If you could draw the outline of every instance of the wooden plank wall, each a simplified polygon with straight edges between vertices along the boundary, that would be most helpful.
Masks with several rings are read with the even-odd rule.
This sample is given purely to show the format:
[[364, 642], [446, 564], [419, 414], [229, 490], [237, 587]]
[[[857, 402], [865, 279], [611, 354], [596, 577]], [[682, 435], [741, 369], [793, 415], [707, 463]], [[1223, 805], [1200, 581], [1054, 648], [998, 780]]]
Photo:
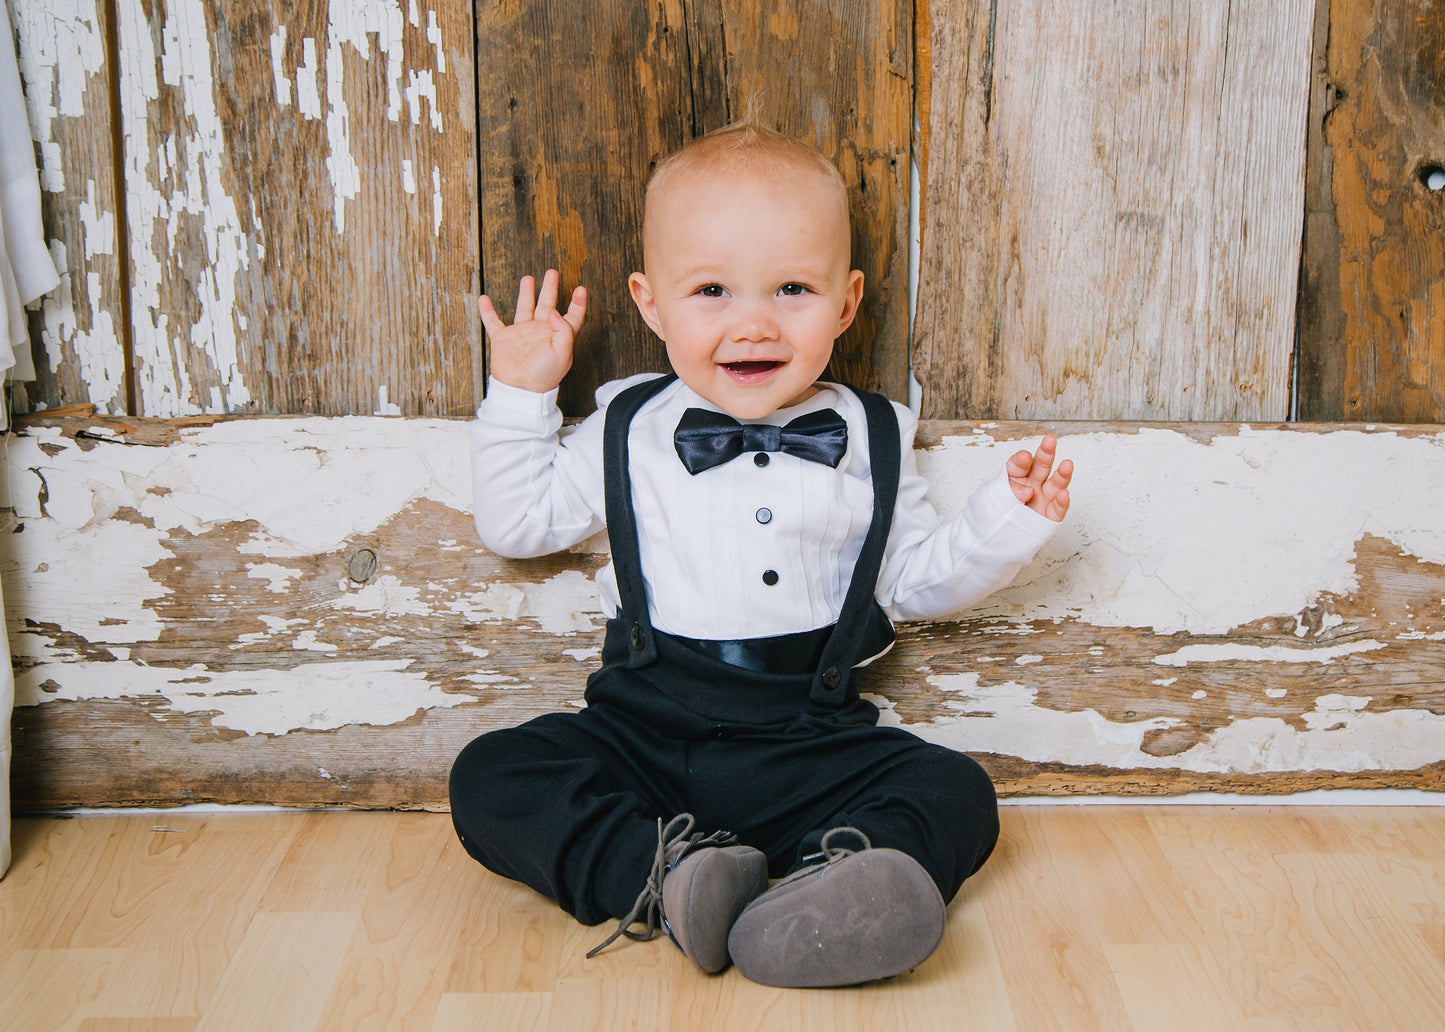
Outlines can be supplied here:
[[[625, 299], [624, 274], [636, 265], [642, 181], [662, 152], [748, 108], [835, 156], [853, 189], [856, 258], [870, 282], [865, 318], [839, 348], [837, 373], [904, 397], [908, 355], [908, 166], [919, 161], [921, 226], [912, 363], [923, 390], [922, 460], [948, 508], [1009, 448], [1066, 418], [1128, 423], [1062, 425], [1082, 473], [1069, 529], [1012, 590], [956, 620], [911, 627], [881, 670], [889, 719], [980, 755], [1009, 792], [1281, 791], [1341, 784], [1441, 787], [1443, 576], [1441, 427], [1241, 427], [1291, 415], [1445, 423], [1439, 230], [1444, 193], [1427, 185], [1442, 144], [1441, 5], [1299, 0], [1262, 4], [1025, 3], [1021, 0], [867, 0], [776, 9], [748, 0], [607, 4], [443, 5], [437, 0], [11, 0], [61, 285], [32, 315], [40, 380], [11, 394], [20, 410], [88, 403], [127, 421], [40, 419], [10, 441], [1, 506], [16, 516], [0, 550], [22, 705], [15, 718], [19, 805], [207, 799], [435, 806], [450, 757], [476, 731], [575, 703], [601, 628], [588, 578], [606, 558], [602, 543], [544, 561], [505, 563], [476, 546], [468, 517], [463, 423], [486, 368], [473, 302], [479, 290], [555, 262], [598, 298], [564, 405], [581, 414], [597, 383], [661, 361]], [[254, 412], [313, 418], [212, 419]], [[1050, 421], [953, 424], [962, 417]]]
[[1300, 416], [1313, 420], [1368, 419], [1413, 422], [1439, 420], [1445, 408], [1445, 147], [1445, 5], [1433, 3], [1392, 4], [1378, 0], [1332, 0], [1327, 36], [1318, 43], [1309, 154], [1309, 191], [1301, 297]]
[[25, 95], [37, 148], [45, 231], [62, 282], [30, 316], [36, 383], [9, 389], [15, 410], [91, 402], [107, 413], [129, 410], [127, 347], [129, 299], [123, 261], [125, 228], [120, 213], [117, 139], [112, 133], [114, 101], [113, 25], [102, 0], [61, 0], [52, 4], [28, 2], [10, 3]]
[[864, 313], [839, 347], [833, 374], [906, 397], [909, 354], [908, 165], [920, 162], [922, 235], [912, 359], [925, 417], [1159, 419], [1365, 419], [1424, 421], [1445, 419], [1445, 323], [1439, 273], [1445, 192], [1427, 185], [1445, 162], [1445, 15], [1438, 4], [1316, 0], [1233, 6], [1197, 0], [1164, 8], [1068, 0], [1045, 8], [1018, 0], [872, 0], [771, 9], [752, 0], [637, 5], [479, 4], [475, 24], [464, 6], [396, 0], [142, 3], [138, 0], [14, 0], [22, 66], [42, 161], [48, 224], [67, 282], [33, 317], [40, 380], [15, 399], [20, 410], [81, 402], [152, 417], [207, 412], [465, 414], [477, 400], [484, 364], [472, 301], [482, 282], [508, 298], [520, 274], [554, 264], [593, 289], [593, 315], [562, 397], [567, 412], [587, 412], [597, 383], [662, 363], [625, 294], [625, 274], [638, 265], [641, 191], [651, 164], [688, 138], [747, 111], [812, 141], [837, 161], [853, 189], [856, 258], [869, 283]]
[[811, 143], [836, 163], [850, 188], [855, 266], [864, 270], [868, 293], [855, 324], [839, 343], [830, 369], [833, 376], [906, 399], [908, 368], [908, 187], [912, 108], [912, 11], [903, 0], [866, 0], [844, 4], [763, 5], [752, 0], [668, 1], [656, 4], [577, 4], [562, 18], [556, 4], [488, 5], [478, 10], [479, 53], [500, 58], [479, 76], [479, 136], [484, 174], [481, 196], [485, 282], [507, 314], [520, 276], [559, 266], [567, 284], [586, 283], [591, 293], [589, 320], [578, 343], [576, 366], [562, 388], [560, 403], [568, 414], [591, 412], [595, 387], [611, 378], [665, 368], [665, 353], [636, 314], [625, 285], [630, 272], [641, 269], [642, 194], [652, 165], [691, 138], [751, 112], [754, 117]]
[[[473, 734], [577, 704], [600, 649], [603, 621], [592, 576], [608, 557], [601, 537], [559, 556], [503, 561], [477, 545], [469, 513], [470, 482], [464, 420], [228, 419], [206, 426], [71, 419], [33, 424], [11, 443], [7, 506], [20, 523], [0, 544], [17, 670], [14, 783], [17, 806], [213, 800], [444, 807], [449, 763]], [[1445, 464], [1445, 427], [1253, 428], [1230, 424], [1116, 425], [1050, 424], [1082, 470], [1069, 523], [1008, 590], [951, 620], [903, 625], [898, 645], [868, 677], [888, 721], [980, 756], [1006, 793], [1175, 793], [1209, 788], [1274, 793], [1329, 786], [1441, 788], [1445, 771]], [[953, 512], [1040, 424], [924, 423], [918, 457], [941, 511]]]
[[1205, 0], [1163, 6], [1067, 0], [1060, 3], [928, 3], [933, 75], [928, 93], [923, 239], [915, 359], [927, 417], [1041, 419], [1284, 419], [1288, 414], [1313, 0], [1231, 5]]
[[468, 6], [433, 2], [294, 3], [289, 0], [170, 0], [166, 3], [19, 0], [15, 6], [23, 76], [40, 144], [48, 217], [66, 281], [34, 317], [39, 380], [14, 398], [19, 411], [89, 401], [104, 411], [156, 416], [257, 412], [458, 414], [472, 409], [482, 383], [479, 327], [473, 22]]

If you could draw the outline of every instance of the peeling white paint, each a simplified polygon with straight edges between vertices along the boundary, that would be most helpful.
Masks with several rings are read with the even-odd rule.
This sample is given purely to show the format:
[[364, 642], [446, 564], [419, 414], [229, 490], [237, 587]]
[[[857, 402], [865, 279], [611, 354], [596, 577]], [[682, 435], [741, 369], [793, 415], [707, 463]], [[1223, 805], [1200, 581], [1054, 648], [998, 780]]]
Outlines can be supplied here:
[[1236, 661], [1259, 662], [1327, 664], [1346, 656], [1375, 651], [1387, 647], [1386, 643], [1375, 641], [1362, 641], [1310, 648], [1299, 648], [1283, 646], [1254, 646], [1239, 644], [1201, 644], [1186, 646], [1175, 652], [1155, 657], [1153, 662], [1158, 665], [1182, 667], [1195, 663], [1236, 662]]
[[104, 93], [105, 43], [94, 0], [49, 0], [45, 3], [22, 3], [9, 5], [32, 136], [41, 149], [40, 177], [42, 189], [56, 194], [66, 190], [60, 145], [54, 134], [58, 118], [84, 118], [87, 93], [93, 84]]
[[976, 673], [928, 678], [937, 688], [954, 696], [945, 705], [958, 716], [939, 718], [927, 724], [903, 723], [886, 700], [874, 700], [886, 708], [879, 723], [905, 727], [925, 739], [962, 751], [998, 753], [1033, 761], [1121, 768], [1176, 769], [1202, 773], [1256, 773], [1318, 770], [1348, 772], [1382, 768], [1410, 770], [1440, 761], [1445, 741], [1445, 717], [1421, 710], [1363, 711], [1369, 700], [1340, 696], [1321, 696], [1314, 711], [1305, 715], [1307, 730], [1301, 732], [1280, 718], [1241, 718], [1209, 734], [1206, 740], [1177, 755], [1153, 757], [1142, 750], [1145, 733], [1179, 726], [1175, 719], [1158, 717], [1126, 723], [1114, 723], [1095, 711], [1063, 712], [1037, 706], [1037, 690], [1012, 682], [981, 687]]
[[267, 581], [269, 590], [275, 593], [284, 593], [291, 589], [291, 581], [302, 577], [302, 571], [273, 564], [254, 564], [247, 564], [248, 577]]
[[325, 642], [319, 640], [315, 630], [306, 630], [297, 635], [294, 641], [294, 647], [306, 651], [329, 653], [338, 651], [338, 646], [334, 644]]
[[[0, 504], [25, 523], [24, 534], [1, 535], [12, 646], [17, 657], [40, 659], [40, 638], [27, 631], [22, 614], [59, 626], [95, 643], [155, 641], [163, 627], [150, 604], [168, 591], [147, 573], [148, 566], [174, 558], [162, 541], [173, 530], [199, 535], [216, 524], [253, 520], [266, 529], [245, 541], [246, 552], [284, 561], [252, 569], [272, 582], [292, 572], [283, 559], [329, 553], [354, 537], [372, 532], [415, 500], [429, 499], [463, 512], [470, 506], [465, 424], [457, 421], [385, 421], [354, 417], [345, 419], [237, 420], [182, 433], [182, 443], [160, 448], [102, 444], [85, 451], [53, 429], [38, 428], [12, 438], [0, 487]], [[347, 597], [356, 606], [399, 606], [398, 598], [381, 599], [358, 592]], [[288, 632], [287, 621], [263, 616], [271, 635]], [[44, 563], [20, 563], [17, 555], [44, 556]], [[50, 653], [48, 659], [59, 662], [69, 657]], [[135, 515], [117, 519], [123, 509]]]
[[440, 169], [434, 166], [432, 171], [433, 193], [432, 197], [433, 227], [434, 234], [439, 236], [443, 217], [443, 200]]
[[474, 622], [523, 621], [537, 624], [544, 633], [566, 635], [597, 630], [605, 624], [595, 581], [578, 571], [565, 571], [543, 582], [511, 582], [485, 585], [447, 602], [446, 610]]
[[[113, 214], [99, 209], [97, 179], [89, 178], [80, 183], [67, 183], [60, 137], [65, 119], [85, 119], [88, 96], [92, 105], [106, 105], [105, 44], [94, 4], [77, 0], [52, 0], [46, 3], [12, 4], [11, 16], [31, 133], [39, 149], [39, 179], [42, 190], [51, 194], [83, 194], [86, 200], [77, 205], [74, 248], [87, 259], [115, 253], [116, 224]], [[79, 366], [86, 399], [109, 413], [125, 407], [123, 346], [110, 315], [98, 274], [84, 272], [85, 316], [77, 307], [77, 275], [63, 242], [53, 238], [47, 242], [62, 282], [41, 301], [42, 323], [41, 338], [48, 367], [54, 372], [64, 366], [68, 346]]]
[[[1204, 444], [1171, 429], [1143, 428], [1131, 433], [1095, 432], [1063, 437], [1059, 454], [1076, 462], [1070, 517], [1060, 532], [1013, 584], [973, 610], [972, 615], [1084, 621], [1095, 625], [1146, 628], [1161, 633], [1221, 634], [1257, 619], [1301, 612], [1324, 592], [1348, 593], [1355, 588], [1354, 545], [1366, 534], [1387, 538], [1407, 553], [1437, 564], [1445, 558], [1445, 434], [1413, 436], [1345, 430], [1317, 433], [1247, 428]], [[936, 505], [946, 514], [960, 509], [974, 485], [993, 475], [1021, 444], [978, 432], [946, 438], [939, 447], [918, 453], [919, 467], [933, 484]]]
[[378, 405], [373, 414], [377, 416], [398, 416], [402, 414], [399, 406], [390, 402], [388, 396], [388, 387], [381, 384], [378, 388]]
[[[43, 327], [42, 336], [47, 363], [53, 372], [65, 363], [64, 347], [68, 344], [76, 359], [89, 401], [102, 412], [117, 413], [125, 408], [125, 367], [123, 346], [110, 313], [104, 306], [106, 301], [99, 274], [87, 272], [85, 284], [89, 302], [90, 329], [80, 327], [74, 288], [75, 284], [64, 244], [56, 239], [49, 243], [52, 260], [60, 274], [60, 284], [43, 298], [41, 305]], [[100, 222], [109, 221], [110, 225], [101, 231], [114, 235], [114, 219], [107, 215]]]
[[291, 84], [285, 72], [284, 58], [287, 33], [287, 27], [280, 23], [270, 37], [270, 51], [272, 63], [273, 81], [278, 105], [283, 108], [290, 106], [292, 97]]
[[428, 10], [427, 40], [434, 46], [436, 69], [438, 74], [446, 74], [446, 55], [442, 45], [441, 35], [435, 10]]
[[351, 150], [351, 119], [344, 88], [344, 48], [348, 45], [363, 61], [370, 60], [373, 38], [382, 57], [386, 60], [389, 97], [387, 116], [392, 121], [399, 120], [402, 104], [403, 30], [401, 8], [392, 0], [331, 0], [328, 10], [326, 73], [328, 110], [325, 117], [330, 152], [327, 161], [334, 194], [334, 215], [337, 234], [345, 230], [345, 202], [360, 193], [360, 172]]
[[421, 600], [420, 588], [403, 584], [396, 576], [387, 575], [376, 578], [359, 588], [343, 578], [340, 585], [347, 593], [330, 604], [331, 608], [349, 610], [353, 612], [386, 616], [411, 615], [425, 615], [431, 611], [430, 606]]
[[298, 110], [303, 117], [309, 119], [321, 119], [323, 111], [318, 84], [319, 66], [315, 37], [305, 37], [302, 42], [303, 53], [302, 62], [296, 67], [296, 90]]
[[[140, 410], [151, 416], [172, 416], [198, 411], [236, 411], [251, 400], [238, 368], [235, 279], [249, 264], [249, 248], [234, 200], [225, 189], [230, 160], [216, 105], [211, 34], [204, 0], [171, 0], [155, 39], [140, 5], [119, 5], [118, 28], [123, 59], [119, 77], [124, 124], [127, 213], [131, 228], [132, 314], [136, 353], [136, 383]], [[179, 287], [172, 266], [178, 256], [191, 256], [196, 263], [193, 284], [198, 315], [191, 325], [171, 325], [169, 314], [162, 314], [162, 287]], [[220, 381], [218, 398], [197, 399], [191, 373], [182, 356], [197, 348], [212, 362]], [[143, 116], [161, 96], [164, 85], [177, 106], [182, 135], [159, 139], [157, 125]], [[198, 228], [200, 240], [179, 235]]]
[[[412, 661], [381, 661], [302, 664], [291, 670], [258, 670], [213, 672], [200, 665], [183, 670], [149, 667], [135, 663], [80, 662], [19, 672], [16, 678], [16, 706], [30, 706], [56, 700], [164, 699], [170, 711], [212, 714], [211, 725], [251, 734], [280, 735], [296, 729], [327, 730], [353, 724], [384, 725], [402, 722], [422, 710], [453, 707], [472, 701], [466, 696], [447, 693], [428, 683], [423, 672], [409, 669]], [[54, 690], [43, 690], [40, 685], [48, 681]]]
[[[14, 644], [33, 698], [156, 698], [158, 707], [218, 712], [217, 725], [258, 733], [405, 718], [438, 694], [448, 706], [460, 700], [425, 687], [420, 672], [383, 653], [367, 664], [312, 662], [285, 673], [238, 674], [150, 669], [127, 658], [163, 631], [153, 608], [166, 589], [146, 569], [174, 558], [164, 544], [168, 535], [256, 525], [237, 545], [258, 585], [281, 590], [299, 576], [294, 558], [337, 554], [423, 500], [465, 513], [470, 499], [467, 428], [463, 421], [355, 418], [230, 420], [185, 430], [166, 448], [76, 441], [41, 427], [11, 438], [0, 505], [12, 508], [26, 531], [0, 537], [0, 552]], [[1138, 613], [1157, 612], [1170, 634], [1184, 598], [1194, 632], [1301, 612], [1326, 591], [1354, 583], [1351, 559], [1361, 534], [1384, 536], [1423, 561], [1441, 562], [1445, 442], [1438, 436], [1408, 437], [1337, 432], [1246, 433], [1205, 446], [1172, 432], [1139, 434], [1086, 435], [1063, 442], [1081, 467], [1076, 509], [1060, 536], [1007, 594], [1012, 601], [980, 606], [985, 631], [1022, 646], [1064, 620], [1133, 628]], [[1238, 718], [1179, 755], [1155, 757], [1142, 752], [1146, 732], [1183, 726], [1171, 716], [1118, 724], [1097, 713], [1052, 711], [1021, 683], [983, 687], [974, 672], [927, 679], [946, 699], [947, 715], [912, 730], [955, 747], [1055, 762], [1210, 772], [1410, 769], [1445, 758], [1445, 719], [1422, 709], [1376, 712], [1348, 683], [1293, 718]], [[604, 620], [593, 580], [578, 569], [532, 582], [415, 585], [384, 571], [360, 587], [347, 581], [314, 625], [267, 615], [238, 645], [275, 638], [296, 649], [335, 649], [348, 612], [511, 623], [547, 638], [539, 647], [589, 665], [598, 657], [594, 640], [560, 640], [601, 630]], [[1414, 632], [1402, 624], [1398, 638], [1311, 646], [1279, 619], [1286, 646], [1185, 645], [1157, 658], [1157, 672], [1228, 661], [1261, 669], [1261, 698], [1290, 698], [1277, 686], [1291, 664], [1319, 664], [1376, 652]], [[978, 441], [953, 453], [961, 463], [994, 466], [1018, 445]], [[26, 621], [64, 629], [113, 652], [106, 664], [28, 626]], [[1153, 494], [1159, 472], [1188, 468], [1208, 478], [1178, 497]], [[487, 667], [487, 649], [473, 649], [470, 684], [524, 687], [517, 679]], [[940, 468], [943, 449], [920, 456], [942, 485], [941, 504], [947, 510], [958, 471]], [[1036, 677], [1047, 648], [1015, 658], [1017, 678]], [[1226, 502], [1253, 532], [1234, 532], [1218, 512]], [[1319, 510], [1330, 516], [1301, 533], [1295, 516]], [[1300, 469], [1331, 469], [1328, 484], [1293, 472]], [[1291, 539], [1284, 553], [1270, 528], [1281, 524]], [[1395, 479], [1391, 492], [1378, 491], [1377, 470]], [[1413, 640], [1445, 638], [1427, 626]], [[438, 551], [460, 547], [451, 530]], [[603, 549], [600, 535], [575, 552]], [[379, 649], [401, 641], [389, 635], [372, 644]], [[1277, 572], [1284, 588], [1254, 570]], [[1108, 650], [1091, 648], [1105, 667]]]

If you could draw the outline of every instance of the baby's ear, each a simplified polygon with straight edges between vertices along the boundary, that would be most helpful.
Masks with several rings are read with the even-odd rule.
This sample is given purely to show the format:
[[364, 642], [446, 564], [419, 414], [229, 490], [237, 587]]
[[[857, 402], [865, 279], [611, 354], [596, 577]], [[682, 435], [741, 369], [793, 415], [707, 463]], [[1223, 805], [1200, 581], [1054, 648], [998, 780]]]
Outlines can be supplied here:
[[644, 273], [633, 272], [628, 279], [629, 289], [633, 300], [643, 319], [658, 337], [662, 339], [662, 335], [653, 292]]
[[844, 304], [841, 312], [837, 335], [841, 335], [851, 324], [856, 316], [862, 298], [864, 283], [864, 274], [861, 270], [855, 269], [850, 271], [844, 294]]

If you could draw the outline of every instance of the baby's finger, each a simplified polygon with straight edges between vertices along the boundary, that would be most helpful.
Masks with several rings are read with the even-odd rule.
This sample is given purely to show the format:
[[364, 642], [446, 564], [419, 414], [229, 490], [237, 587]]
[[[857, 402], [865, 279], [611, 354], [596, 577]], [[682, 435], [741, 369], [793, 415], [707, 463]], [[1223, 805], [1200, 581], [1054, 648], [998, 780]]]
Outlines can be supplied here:
[[566, 313], [563, 317], [575, 334], [579, 331], [584, 320], [587, 306], [587, 296], [585, 288], [580, 285], [573, 290]]
[[494, 337], [497, 333], [504, 329], [505, 325], [497, 313], [491, 300], [487, 295], [482, 295], [479, 299], [478, 306], [482, 324], [487, 334]]
[[1073, 461], [1066, 459], [1060, 462], [1050, 481], [1059, 490], [1064, 490], [1070, 485], [1074, 470]]
[[535, 286], [535, 279], [530, 275], [524, 275], [519, 282], [517, 305], [513, 323], [518, 323], [532, 320], [535, 312], [534, 290]]
[[1022, 480], [1028, 478], [1034, 463], [1034, 455], [1026, 450], [1021, 450], [1010, 457], [1007, 463], [1007, 473], [1010, 478]]
[[549, 268], [544, 274], [541, 286], [537, 298], [537, 305], [538, 317], [549, 310], [555, 310], [560, 277], [557, 271]]
[[1043, 515], [1056, 522], [1062, 522], [1068, 512], [1070, 505], [1070, 497], [1067, 490], [1060, 490], [1047, 500]]
[[1028, 478], [1040, 484], [1047, 480], [1053, 467], [1057, 443], [1055, 438], [1051, 435], [1045, 435], [1033, 457]]

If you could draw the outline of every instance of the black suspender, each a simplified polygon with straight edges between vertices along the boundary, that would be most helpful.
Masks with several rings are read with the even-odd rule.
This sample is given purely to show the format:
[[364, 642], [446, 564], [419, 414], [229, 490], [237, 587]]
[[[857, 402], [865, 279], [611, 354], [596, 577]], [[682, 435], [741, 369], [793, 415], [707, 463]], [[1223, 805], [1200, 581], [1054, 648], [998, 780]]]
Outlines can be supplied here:
[[[846, 593], [842, 610], [815, 673], [810, 697], [817, 702], [841, 704], [845, 699], [849, 685], [849, 674], [857, 661], [871, 624], [876, 629], [878, 620], [888, 621], [875, 602], [875, 592], [886, 543], [891, 527], [900, 474], [901, 452], [897, 419], [887, 398], [875, 393], [851, 388], [864, 404], [867, 424], [873, 497], [873, 516]], [[892, 628], [889, 623], [887, 633], [891, 643]]]
[[655, 661], [657, 652], [649, 617], [642, 571], [635, 516], [632, 505], [628, 442], [628, 427], [640, 407], [676, 379], [674, 373], [625, 388], [609, 405], [604, 423], [604, 464], [605, 514], [622, 609], [631, 647], [628, 667], [644, 666]]
[[[867, 425], [873, 493], [872, 519], [846, 593], [843, 607], [814, 676], [810, 696], [815, 702], [840, 705], [847, 699], [851, 681], [850, 673], [865, 646], [891, 639], [891, 627], [873, 597], [892, 520], [900, 473], [901, 451], [896, 415], [886, 397], [850, 387], [863, 403]], [[677, 379], [671, 374], [634, 385], [618, 394], [607, 408], [604, 431], [605, 512], [624, 622], [631, 647], [627, 665], [635, 667], [654, 663], [658, 652], [648, 613], [632, 499], [628, 452], [628, 427], [641, 406]]]

